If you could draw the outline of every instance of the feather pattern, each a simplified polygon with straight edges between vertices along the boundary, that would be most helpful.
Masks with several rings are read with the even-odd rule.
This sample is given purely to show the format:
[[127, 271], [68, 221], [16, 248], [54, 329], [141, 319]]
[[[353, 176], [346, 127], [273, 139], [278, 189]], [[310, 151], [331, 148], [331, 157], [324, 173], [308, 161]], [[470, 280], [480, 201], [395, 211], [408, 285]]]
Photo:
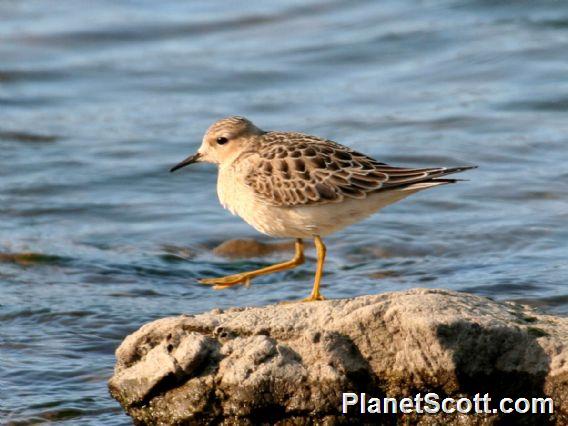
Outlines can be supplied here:
[[335, 142], [296, 132], [267, 132], [259, 137], [263, 140], [252, 149], [244, 152], [235, 162], [240, 163], [239, 168], [244, 167], [244, 183], [253, 190], [257, 198], [264, 203], [275, 206], [288, 207], [303, 205], [313, 205], [342, 202], [346, 199], [363, 199], [372, 193], [390, 190], [421, 182], [431, 181], [443, 176], [465, 170], [472, 167], [443, 168], [406, 168], [390, 166]]

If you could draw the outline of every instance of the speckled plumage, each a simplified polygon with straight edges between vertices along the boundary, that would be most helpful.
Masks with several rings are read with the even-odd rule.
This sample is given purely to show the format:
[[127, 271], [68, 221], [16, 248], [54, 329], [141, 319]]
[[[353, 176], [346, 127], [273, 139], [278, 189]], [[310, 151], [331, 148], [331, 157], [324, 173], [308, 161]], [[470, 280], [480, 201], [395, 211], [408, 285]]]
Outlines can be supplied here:
[[459, 171], [455, 169], [439, 168], [430, 168], [422, 169], [393, 167], [337, 143], [296, 132], [268, 132], [259, 137], [259, 142], [252, 150], [244, 152], [236, 161], [249, 161], [250, 169], [243, 178], [245, 182], [263, 202], [276, 206], [284, 206], [311, 205], [342, 202], [346, 199], [365, 199], [369, 194], [431, 179]]
[[[301, 245], [301, 238], [314, 237], [318, 250], [318, 268], [313, 290], [309, 300], [320, 300], [319, 287], [325, 250], [321, 237], [340, 230], [415, 192], [456, 181], [443, 176], [472, 168], [468, 167], [407, 168], [390, 166], [335, 142], [296, 132], [263, 131], [244, 117], [231, 117], [217, 121], [208, 128], [199, 151], [174, 167], [172, 171], [191, 163], [201, 161], [219, 164], [217, 191], [221, 204], [259, 231], [270, 236], [296, 238]], [[222, 278], [202, 280], [202, 282], [223, 287], [249, 281], [255, 276], [296, 266], [303, 261], [302, 247], [298, 245], [295, 260], [256, 271]]]
[[[246, 118], [235, 116], [217, 121], [208, 128], [199, 151], [200, 160], [219, 164], [218, 193], [221, 204], [261, 232], [271, 236], [301, 238], [316, 235], [327, 235], [364, 218], [385, 206], [401, 199], [419, 190], [453, 181], [440, 177], [470, 168], [406, 168], [390, 166], [338, 143], [298, 132], [263, 131]], [[217, 142], [219, 137], [227, 139], [225, 145]]]

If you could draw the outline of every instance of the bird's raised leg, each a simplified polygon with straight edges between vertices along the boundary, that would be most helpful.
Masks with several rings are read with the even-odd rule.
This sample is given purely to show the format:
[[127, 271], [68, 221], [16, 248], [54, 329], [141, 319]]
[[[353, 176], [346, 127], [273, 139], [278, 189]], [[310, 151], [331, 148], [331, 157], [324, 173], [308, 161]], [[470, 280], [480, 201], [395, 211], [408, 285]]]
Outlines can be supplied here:
[[303, 300], [307, 302], [312, 301], [325, 300], [323, 296], [321, 295], [319, 290], [321, 281], [326, 254], [326, 248], [323, 242], [319, 236], [315, 236], [314, 239], [317, 255], [317, 264], [316, 271], [313, 288], [311, 293], [309, 297]]
[[214, 285], [213, 289], [224, 289], [235, 285], [242, 284], [248, 285], [253, 278], [262, 275], [291, 269], [300, 265], [305, 262], [304, 251], [304, 247], [302, 239], [297, 238], [295, 242], [295, 254], [292, 260], [272, 265], [256, 270], [222, 277], [202, 279], [199, 280], [200, 283], [205, 284]]

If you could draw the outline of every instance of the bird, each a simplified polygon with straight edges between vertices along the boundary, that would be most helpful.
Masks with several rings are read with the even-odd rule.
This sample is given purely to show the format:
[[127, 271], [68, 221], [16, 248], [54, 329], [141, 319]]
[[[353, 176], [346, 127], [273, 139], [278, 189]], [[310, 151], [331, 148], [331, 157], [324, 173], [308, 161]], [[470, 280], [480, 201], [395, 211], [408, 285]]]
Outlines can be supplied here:
[[252, 279], [263, 275], [295, 268], [305, 262], [303, 239], [313, 239], [317, 255], [315, 275], [311, 293], [304, 301], [324, 300], [320, 290], [327, 250], [322, 238], [364, 219], [383, 208], [412, 194], [426, 189], [457, 182], [444, 176], [477, 167], [475, 166], [419, 168], [397, 167], [378, 161], [369, 156], [333, 141], [298, 132], [264, 131], [243, 116], [231, 116], [217, 121], [208, 128], [197, 151], [171, 168], [173, 172], [194, 163], [212, 163], [218, 166], [217, 193], [221, 206], [240, 217], [258, 231], [271, 237], [295, 239], [295, 254], [291, 260], [254, 270], [221, 277], [200, 279], [200, 283], [214, 286], [215, 289], [223, 289], [238, 285], [249, 285]]

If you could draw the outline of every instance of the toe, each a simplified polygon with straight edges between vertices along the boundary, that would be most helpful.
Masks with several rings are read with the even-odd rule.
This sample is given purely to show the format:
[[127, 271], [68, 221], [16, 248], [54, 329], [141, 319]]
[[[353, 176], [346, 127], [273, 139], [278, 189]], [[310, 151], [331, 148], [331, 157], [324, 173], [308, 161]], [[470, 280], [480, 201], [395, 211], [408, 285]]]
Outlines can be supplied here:
[[234, 285], [241, 284], [250, 285], [250, 278], [243, 274], [236, 274], [232, 275], [223, 277], [211, 278], [199, 279], [198, 282], [202, 284], [213, 285], [215, 289], [221, 289], [229, 287]]
[[211, 288], [214, 290], [222, 290], [233, 287], [236, 284], [231, 284], [229, 285], [215, 285]]
[[202, 279], [198, 279], [198, 282], [202, 284], [213, 285], [214, 285], [218, 284], [216, 278], [206, 278]]
[[303, 299], [302, 302], [306, 302], [321, 301], [326, 300], [322, 295], [318, 294], [316, 295], [311, 295], [307, 298]]

